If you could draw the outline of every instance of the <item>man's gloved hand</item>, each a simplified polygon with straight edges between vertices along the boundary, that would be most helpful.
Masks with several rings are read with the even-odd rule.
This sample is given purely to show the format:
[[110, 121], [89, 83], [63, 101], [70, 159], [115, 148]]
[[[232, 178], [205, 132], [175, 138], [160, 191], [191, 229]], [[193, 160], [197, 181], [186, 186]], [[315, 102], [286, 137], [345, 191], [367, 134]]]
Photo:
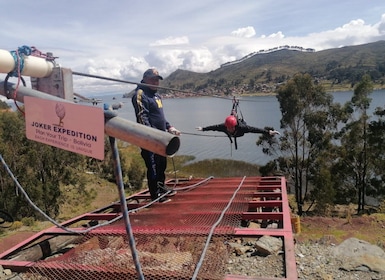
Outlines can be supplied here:
[[172, 126], [168, 129], [168, 132], [172, 134], [180, 136], [178, 135], [180, 135], [180, 131], [178, 130]]
[[196, 130], [201, 131], [203, 130], [202, 127], [196, 127]]
[[277, 135], [275, 134], [280, 135], [280, 134], [278, 131], [274, 130], [269, 130], [269, 135], [272, 136]]

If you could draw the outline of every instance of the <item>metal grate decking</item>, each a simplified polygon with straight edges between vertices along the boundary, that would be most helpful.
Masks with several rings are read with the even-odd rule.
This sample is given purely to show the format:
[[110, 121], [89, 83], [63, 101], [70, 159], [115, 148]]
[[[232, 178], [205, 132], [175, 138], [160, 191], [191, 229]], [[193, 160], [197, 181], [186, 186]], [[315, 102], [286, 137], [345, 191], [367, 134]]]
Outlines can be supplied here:
[[[208, 251], [197, 279], [224, 279], [228, 280], [245, 279], [284, 279], [293, 280], [297, 278], [290, 210], [288, 203], [285, 177], [245, 177], [243, 178], [212, 178], [201, 183], [202, 179], [181, 179], [168, 181], [167, 186], [179, 190], [168, 203], [156, 203], [148, 207], [142, 208], [150, 199], [148, 192], [143, 191], [126, 198], [132, 230], [135, 240], [145, 279], [190, 279], [203, 250], [204, 244], [215, 223], [223, 215], [214, 230]], [[7, 251], [0, 254], [0, 265], [18, 272], [41, 279], [137, 279], [129, 249], [124, 221], [119, 220], [81, 235], [73, 234], [56, 227], [52, 227], [37, 234]], [[226, 270], [227, 261], [231, 254], [227, 245], [232, 240], [239, 238], [261, 237], [267, 235], [282, 239], [282, 277], [267, 275], [252, 276], [228, 274]], [[121, 207], [119, 203], [114, 203], [102, 208], [67, 221], [61, 224], [74, 230], [86, 226], [112, 220], [121, 214]], [[261, 224], [276, 224], [275, 228], [264, 227], [258, 228], [246, 227], [251, 222], [257, 222]]]

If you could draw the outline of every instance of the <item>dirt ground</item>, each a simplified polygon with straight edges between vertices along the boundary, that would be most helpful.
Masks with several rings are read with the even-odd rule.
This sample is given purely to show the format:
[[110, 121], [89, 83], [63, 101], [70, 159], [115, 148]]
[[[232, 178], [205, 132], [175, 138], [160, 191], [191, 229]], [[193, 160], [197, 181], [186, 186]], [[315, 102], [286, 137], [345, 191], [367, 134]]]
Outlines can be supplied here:
[[4, 237], [0, 237], [0, 253], [2, 253], [11, 248], [22, 242], [37, 233], [35, 232], [25, 231], [22, 231], [18, 232], [13, 232], [8, 235], [9, 236]]
[[300, 242], [315, 241], [323, 241], [338, 244], [347, 239], [353, 237], [360, 239], [385, 248], [385, 219], [383, 214], [375, 214], [371, 215], [367, 215], [346, 218], [328, 217], [300, 217], [301, 231], [299, 234], [295, 234], [296, 240]]

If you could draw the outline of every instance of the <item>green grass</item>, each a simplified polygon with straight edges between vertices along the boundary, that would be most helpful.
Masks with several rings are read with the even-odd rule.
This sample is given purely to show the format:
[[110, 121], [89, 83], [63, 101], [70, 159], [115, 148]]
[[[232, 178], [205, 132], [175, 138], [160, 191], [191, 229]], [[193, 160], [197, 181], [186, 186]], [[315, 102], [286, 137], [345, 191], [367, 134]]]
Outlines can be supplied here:
[[232, 177], [255, 176], [260, 176], [259, 170], [259, 166], [257, 165], [241, 161], [218, 159], [213, 159], [190, 163], [189, 162], [195, 158], [191, 157], [182, 156], [180, 157], [178, 156], [169, 160], [167, 172], [168, 176], [174, 177], [176, 173], [176, 177], [195, 177], [202, 178], [211, 176], [218, 177]]

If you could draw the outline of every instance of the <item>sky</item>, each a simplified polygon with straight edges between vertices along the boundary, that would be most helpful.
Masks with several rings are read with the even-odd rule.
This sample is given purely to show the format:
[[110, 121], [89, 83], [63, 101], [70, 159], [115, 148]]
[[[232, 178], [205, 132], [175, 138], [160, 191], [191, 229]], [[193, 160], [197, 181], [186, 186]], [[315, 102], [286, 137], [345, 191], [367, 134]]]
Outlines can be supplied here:
[[[168, 0], [159, 1], [127, 0], [67, 0], [63, 1], [45, 0], [34, 1], [20, 0], [7, 1], [0, 0], [0, 50], [13, 51], [24, 45], [33, 46], [43, 53], [51, 52], [56, 57], [56, 63], [77, 72], [140, 83], [144, 70], [155, 66], [164, 78], [178, 69], [206, 73], [219, 68], [221, 64], [239, 59], [251, 53], [284, 45], [315, 49], [317, 51], [345, 46], [359, 45], [385, 39], [385, 0], [291, 0], [196, 0], [192, 1]], [[74, 76], [74, 91], [85, 95], [97, 92], [104, 93], [113, 92], [117, 90], [130, 91], [134, 86], [97, 79]], [[0, 80], [5, 76], [1, 73]]]

